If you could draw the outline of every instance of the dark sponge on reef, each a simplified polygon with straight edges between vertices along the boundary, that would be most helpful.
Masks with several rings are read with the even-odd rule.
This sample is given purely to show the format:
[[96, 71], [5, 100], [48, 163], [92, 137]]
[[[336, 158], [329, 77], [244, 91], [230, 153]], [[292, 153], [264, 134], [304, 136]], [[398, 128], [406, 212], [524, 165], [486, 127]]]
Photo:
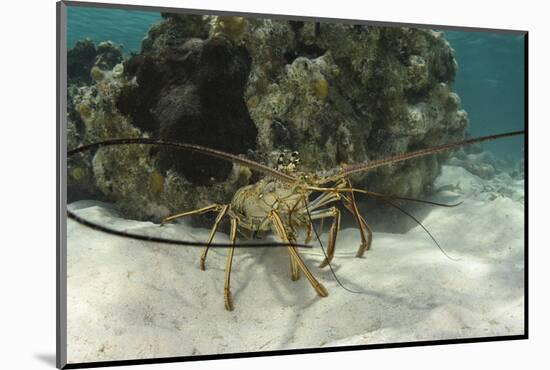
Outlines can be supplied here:
[[208, 39], [203, 45], [198, 60], [200, 68], [195, 80], [198, 87], [202, 90], [205, 95], [212, 96], [218, 98], [225, 95], [231, 95], [232, 98], [241, 97], [250, 71], [251, 63], [251, 59], [247, 50], [243, 47], [237, 47], [229, 39], [222, 35]]
[[[256, 147], [257, 129], [249, 115], [243, 96], [252, 60], [245, 48], [237, 46], [230, 40], [222, 36], [216, 36], [205, 40], [189, 38], [176, 45], [162, 44], [161, 48], [143, 52], [125, 63], [125, 72], [137, 79], [137, 86], [129, 87], [122, 92], [117, 103], [117, 108], [124, 114], [131, 116], [134, 125], [164, 140], [195, 143], [233, 153], [243, 153]], [[159, 163], [162, 170], [172, 169], [196, 184], [210, 184], [211, 180], [222, 181], [226, 179], [233, 167], [230, 163], [212, 159], [201, 155], [171, 150], [159, 150]]]
[[77, 41], [74, 47], [68, 50], [67, 57], [67, 71], [69, 84], [90, 84], [92, 81], [90, 74], [91, 69], [94, 65], [97, 52], [94, 42], [88, 39]]

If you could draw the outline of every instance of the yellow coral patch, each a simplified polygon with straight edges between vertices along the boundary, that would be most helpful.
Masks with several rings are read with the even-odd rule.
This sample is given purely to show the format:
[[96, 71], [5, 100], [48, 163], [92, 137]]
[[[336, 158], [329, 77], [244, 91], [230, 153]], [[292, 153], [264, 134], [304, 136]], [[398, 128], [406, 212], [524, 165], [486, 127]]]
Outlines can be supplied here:
[[239, 37], [243, 34], [246, 29], [247, 24], [247, 20], [242, 17], [226, 16], [218, 16], [216, 19], [214, 29], [215, 34], [219, 33], [221, 32], [234, 39]]
[[164, 187], [164, 177], [157, 171], [153, 171], [150, 176], [149, 181], [149, 186], [150, 190], [154, 193], [160, 193], [163, 191]]
[[255, 95], [248, 99], [247, 104], [249, 108], [256, 108], [259, 104], [260, 100], [258, 96], [256, 95]]
[[328, 82], [324, 79], [320, 79], [322, 80], [317, 80], [315, 84], [315, 92], [316, 96], [323, 100], [328, 96], [329, 92], [329, 86]]
[[94, 81], [98, 82], [104, 79], [105, 76], [103, 72], [96, 66], [94, 66], [91, 71], [91, 76]]
[[250, 178], [252, 175], [252, 173], [248, 167], [245, 167], [243, 166], [239, 168], [237, 182], [239, 185], [243, 186], [249, 183]]
[[82, 103], [78, 105], [78, 110], [80, 114], [81, 118], [86, 119], [84, 118], [89, 118], [91, 114], [91, 110], [90, 106], [86, 103]]
[[71, 170], [71, 175], [74, 180], [78, 181], [85, 177], [85, 170], [79, 167], [77, 167]]

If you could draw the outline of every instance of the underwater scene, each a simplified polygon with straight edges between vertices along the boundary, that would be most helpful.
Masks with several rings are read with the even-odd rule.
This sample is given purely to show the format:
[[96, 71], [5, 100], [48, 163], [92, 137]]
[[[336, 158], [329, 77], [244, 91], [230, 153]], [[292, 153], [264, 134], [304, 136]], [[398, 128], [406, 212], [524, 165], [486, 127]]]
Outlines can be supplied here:
[[251, 16], [198, 15], [69, 6], [67, 13], [67, 276], [67, 358], [69, 363], [173, 357], [523, 335], [525, 331], [525, 263], [524, 164], [525, 94], [524, 35], [517, 32], [457, 31], [321, 21], [271, 19]]

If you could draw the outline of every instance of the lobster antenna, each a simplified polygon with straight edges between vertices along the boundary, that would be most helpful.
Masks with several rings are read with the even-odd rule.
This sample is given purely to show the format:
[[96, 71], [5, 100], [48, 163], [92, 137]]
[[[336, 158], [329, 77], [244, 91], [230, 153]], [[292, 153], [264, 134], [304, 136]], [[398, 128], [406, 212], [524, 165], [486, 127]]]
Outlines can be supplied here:
[[341, 190], [349, 190], [355, 192], [361, 193], [375, 197], [380, 198], [409, 201], [414, 202], [432, 205], [449, 208], [456, 207], [462, 204], [464, 202], [462, 201], [452, 204], [448, 204], [420, 199], [414, 198], [389, 195], [384, 194], [355, 188], [351, 189], [338, 189]]
[[452, 143], [440, 145], [394, 156], [382, 159], [352, 164], [326, 171], [328, 175], [324, 176], [323, 182], [328, 182], [360, 172], [371, 170], [378, 167], [396, 163], [415, 158], [417, 158], [432, 154], [448, 151], [463, 146], [497, 139], [525, 134], [524, 130], [518, 131], [494, 135], [480, 137]]
[[461, 259], [454, 258], [448, 255], [440, 245], [435, 238], [425, 226], [414, 216], [405, 210], [401, 207], [387, 199], [386, 197], [379, 197], [379, 199], [402, 212], [404, 214], [411, 218], [413, 220], [426, 232], [431, 239], [445, 256], [449, 259], [453, 261], [458, 261]]
[[149, 145], [170, 147], [176, 149], [189, 151], [237, 163], [252, 169], [274, 177], [285, 182], [292, 182], [296, 180], [295, 177], [249, 159], [218, 150], [205, 147], [199, 145], [182, 143], [170, 142], [146, 138], [127, 138], [125, 139], [115, 139], [98, 142], [78, 147], [67, 152], [68, 157], [78, 153], [84, 152], [93, 149], [103, 147], [119, 145]]
[[455, 204], [446, 204], [424, 200], [413, 198], [395, 196], [391, 196], [383, 194], [355, 188], [337, 188], [339, 189], [316, 187], [309, 187], [310, 190], [325, 192], [348, 192], [352, 194], [354, 192], [360, 193], [372, 196], [381, 200], [397, 209], [409, 217], [424, 229], [424, 230], [445, 256], [454, 261], [459, 261], [451, 257], [446, 253], [426, 227], [415, 217], [394, 203], [387, 199], [392, 199], [410, 201], [445, 207], [456, 207], [463, 203], [462, 201]]
[[402, 200], [415, 202], [444, 207], [452, 208], [461, 205], [463, 201], [453, 204], [448, 204], [431, 201], [420, 199], [415, 198], [405, 197], [390, 195], [354, 188], [335, 188], [315, 187], [311, 186], [306, 188], [309, 190], [323, 192], [347, 192], [351, 193], [355, 192], [373, 196], [379, 198], [386, 198], [398, 200]]
[[[283, 181], [295, 181], [294, 177], [281, 172], [251, 160], [221, 151], [192, 144], [168, 142], [145, 138], [129, 138], [125, 139], [115, 139], [98, 142], [78, 147], [67, 152], [68, 157], [90, 150], [108, 146], [123, 145], [150, 145], [167, 146], [177, 149], [190, 151], [214, 157], [241, 164], [250, 168], [277, 178]], [[135, 234], [109, 228], [85, 219], [68, 209], [67, 212], [68, 217], [84, 225], [100, 231], [114, 235], [121, 236], [138, 240], [189, 246], [206, 246], [207, 243], [185, 241]], [[278, 247], [282, 246], [287, 247], [291, 244], [278, 243], [248, 243], [239, 245], [239, 247]], [[227, 243], [211, 243], [210, 247], [229, 247], [233, 244]], [[311, 246], [303, 244], [292, 244], [292, 245], [303, 248], [312, 248]]]
[[[174, 239], [170, 239], [140, 234], [135, 234], [110, 228], [90, 221], [83, 218], [70, 210], [67, 209], [67, 216], [77, 222], [88, 227], [113, 235], [149, 242], [155, 242], [187, 246], [200, 247], [208, 246], [213, 247], [230, 247], [234, 245], [230, 243], [209, 243], [197, 241], [187, 241]], [[304, 248], [312, 248], [312, 246], [304, 244], [289, 244], [272, 242], [262, 243], [256, 243], [252, 242], [250, 243], [240, 244], [235, 246], [240, 248], [275, 247], [285, 247], [294, 246]]]

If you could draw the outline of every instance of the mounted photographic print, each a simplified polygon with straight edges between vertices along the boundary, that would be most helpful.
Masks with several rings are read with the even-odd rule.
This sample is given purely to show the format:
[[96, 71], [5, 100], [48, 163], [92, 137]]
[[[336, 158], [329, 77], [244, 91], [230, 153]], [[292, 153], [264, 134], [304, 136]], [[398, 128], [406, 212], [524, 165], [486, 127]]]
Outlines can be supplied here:
[[313, 18], [270, 14], [252, 14], [69, 2], [58, 3], [58, 173], [58, 367], [64, 368], [332, 351], [527, 338], [526, 299], [526, 70], [527, 32]]

